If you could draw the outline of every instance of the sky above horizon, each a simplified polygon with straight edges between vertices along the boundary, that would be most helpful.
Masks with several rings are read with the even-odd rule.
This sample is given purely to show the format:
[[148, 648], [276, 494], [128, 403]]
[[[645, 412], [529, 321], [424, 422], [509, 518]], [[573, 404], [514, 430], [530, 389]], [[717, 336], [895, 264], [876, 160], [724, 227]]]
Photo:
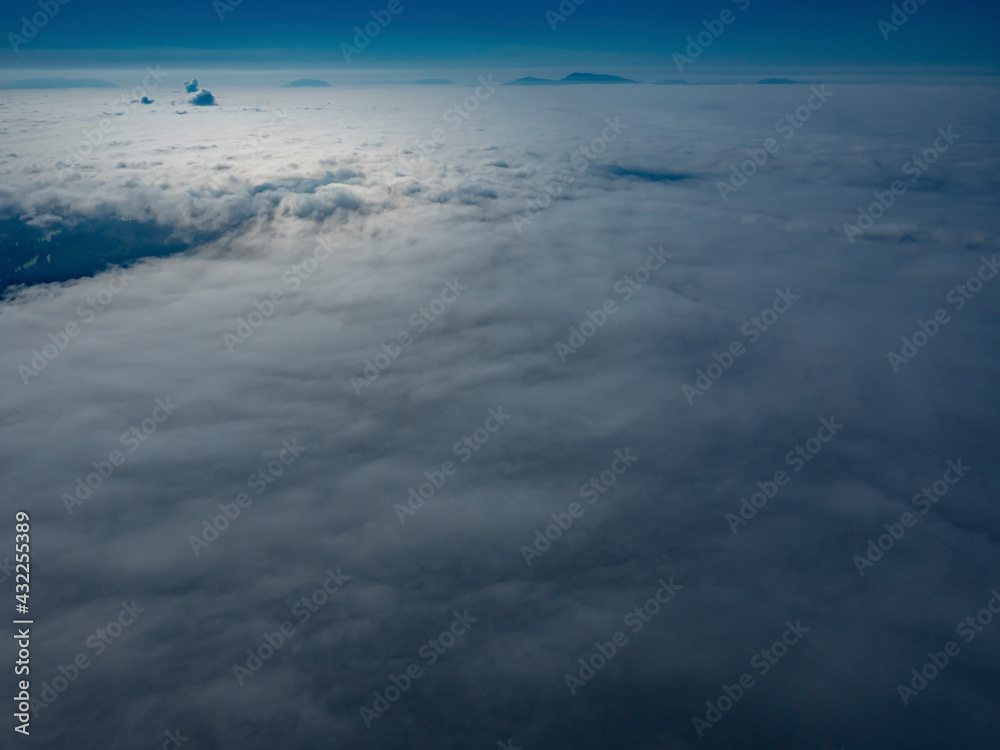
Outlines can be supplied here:
[[[674, 53], [685, 54], [689, 39], [714, 26], [725, 11], [731, 20], [700, 56], [699, 65], [873, 65], [996, 66], [1000, 60], [994, 38], [998, 12], [995, 4], [965, 0], [948, 3], [932, 0], [896, 4], [913, 10], [894, 31], [878, 22], [892, 22], [894, 4], [847, 0], [833, 4], [804, 4], [781, 0], [710, 0], [673, 5], [629, 0], [613, 3], [590, 0], [575, 6], [568, 0], [514, 0], [499, 5], [439, 0], [431, 4], [398, 0], [396, 15], [385, 10], [390, 1], [352, 0], [336, 3], [303, 0], [293, 6], [249, 0], [181, 0], [123, 4], [114, 0], [75, 0], [43, 7], [37, 0], [11, 0], [0, 13], [5, 39], [0, 65], [4, 68], [147, 63], [150, 58], [260, 65], [305, 63], [360, 68], [384, 65], [461, 64], [492, 58], [518, 65], [562, 59], [595, 60], [614, 58], [652, 64], [670, 62]], [[373, 14], [391, 19], [361, 52], [346, 60], [341, 44], [355, 44], [355, 28], [374, 23]], [[45, 21], [36, 31], [32, 18]]]

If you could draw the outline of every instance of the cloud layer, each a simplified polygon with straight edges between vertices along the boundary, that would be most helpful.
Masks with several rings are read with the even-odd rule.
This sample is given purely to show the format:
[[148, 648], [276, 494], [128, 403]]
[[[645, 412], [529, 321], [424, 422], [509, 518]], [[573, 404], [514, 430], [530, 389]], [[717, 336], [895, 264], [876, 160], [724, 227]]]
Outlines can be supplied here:
[[[189, 748], [494, 747], [499, 739], [524, 748], [889, 747], [993, 746], [997, 693], [996, 622], [966, 642], [955, 627], [990, 601], [1000, 558], [993, 507], [998, 280], [969, 284], [999, 251], [995, 195], [998, 160], [996, 91], [979, 86], [837, 86], [818, 109], [808, 87], [474, 87], [226, 91], [222, 105], [175, 117], [176, 105], [108, 106], [100, 93], [12, 94], [3, 105], [0, 216], [68, 236], [90, 222], [152, 221], [191, 250], [78, 280], [19, 290], [0, 305], [0, 463], [5, 507], [32, 513], [35, 696], [82, 652], [91, 660], [32, 724], [40, 743], [54, 747], [152, 746], [179, 727]], [[897, 689], [952, 639], [962, 650], [905, 706]], [[950, 461], [972, 466], [924, 513], [910, 498], [945, 480]], [[906, 170], [950, 128], [957, 137], [914, 182]], [[754, 683], [717, 721], [709, 708], [748, 672]], [[916, 519], [880, 558], [867, 548], [907, 513]], [[879, 213], [853, 243], [843, 227]], [[897, 179], [907, 188], [883, 207]], [[0, 535], [12, 550], [12, 523]]]

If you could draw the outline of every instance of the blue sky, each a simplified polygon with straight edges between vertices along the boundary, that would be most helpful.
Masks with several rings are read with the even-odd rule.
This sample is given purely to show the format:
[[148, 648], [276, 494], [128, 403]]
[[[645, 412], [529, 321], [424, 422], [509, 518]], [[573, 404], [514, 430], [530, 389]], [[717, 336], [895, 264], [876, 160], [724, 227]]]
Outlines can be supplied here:
[[[917, 9], [904, 26], [884, 39], [877, 22], [891, 17], [893, 4], [845, 0], [835, 3], [809, 4], [779, 0], [718, 0], [678, 3], [587, 0], [553, 30], [546, 19], [546, 10], [559, 10], [559, 0], [511, 0], [501, 3], [475, 3], [453, 0], [399, 0], [403, 9], [354, 64], [369, 67], [385, 63], [473, 63], [492, 56], [519, 66], [557, 57], [598, 55], [652, 63], [663, 62], [686, 46], [685, 40], [728, 8], [736, 15], [703, 62], [709, 64], [802, 65], [995, 65], [1000, 61], [995, 42], [998, 12], [994, 3], [910, 0]], [[371, 12], [383, 9], [387, 2], [367, 0], [279, 3], [262, 0], [243, 0], [220, 18], [213, 0], [155, 0], [139, 3], [110, 0], [71, 0], [14, 54], [10, 34], [21, 34], [23, 19], [40, 12], [38, 0], [8, 0], [0, 16], [6, 40], [0, 65], [21, 66], [74, 62], [138, 63], [156, 49], [159, 59], [212, 60], [224, 49], [229, 63], [294, 64], [301, 61], [345, 64], [339, 45], [354, 38], [353, 27], [371, 21]]]

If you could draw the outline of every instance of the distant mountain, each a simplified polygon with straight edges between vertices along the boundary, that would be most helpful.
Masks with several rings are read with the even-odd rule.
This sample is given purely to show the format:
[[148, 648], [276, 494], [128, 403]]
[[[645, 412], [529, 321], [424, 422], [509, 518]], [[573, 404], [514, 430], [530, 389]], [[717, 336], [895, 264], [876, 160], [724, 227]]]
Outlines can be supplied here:
[[687, 80], [675, 79], [666, 80], [657, 82], [657, 85], [688, 85]]
[[507, 83], [502, 85], [517, 85], [528, 86], [551, 85], [556, 85], [556, 81], [534, 77], [524, 77]]
[[429, 78], [425, 79], [421, 79], [408, 82], [408, 85], [454, 85], [453, 82], [447, 79], [442, 79]]
[[561, 79], [560, 83], [578, 84], [579, 83], [601, 83], [608, 84], [631, 83], [637, 83], [633, 80], [612, 75], [584, 73], [575, 72]]
[[537, 86], [550, 85], [595, 84], [609, 84], [636, 83], [636, 81], [612, 75], [575, 72], [559, 80], [555, 80], [532, 77], [526, 77], [514, 80], [503, 85]]
[[283, 85], [283, 87], [330, 87], [330, 84], [324, 81], [316, 79], [299, 79]]
[[45, 78], [32, 78], [0, 84], [0, 89], [56, 89], [79, 88], [119, 88], [116, 84], [91, 78], [85, 79]]
[[758, 81], [758, 84], [765, 85], [795, 84], [805, 84], [809, 82], [805, 81], [799, 81], [783, 78], [769, 78]]

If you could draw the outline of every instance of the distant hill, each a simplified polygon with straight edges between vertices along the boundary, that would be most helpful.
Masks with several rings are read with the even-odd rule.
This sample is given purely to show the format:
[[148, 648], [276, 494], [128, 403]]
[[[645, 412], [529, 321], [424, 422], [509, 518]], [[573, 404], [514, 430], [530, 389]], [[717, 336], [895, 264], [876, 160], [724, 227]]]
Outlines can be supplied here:
[[636, 83], [636, 81], [618, 76], [602, 74], [596, 74], [575, 72], [561, 79], [560, 83], [576, 84], [583, 83], [597, 83], [608, 84], [631, 83]]
[[657, 85], [688, 85], [687, 80], [675, 79], [666, 80], [657, 82]]
[[453, 82], [447, 79], [442, 79], [429, 78], [425, 79], [421, 79], [408, 82], [408, 85], [454, 85]]
[[768, 78], [758, 81], [758, 84], [765, 85], [797, 84], [805, 84], [809, 82], [805, 81], [799, 81], [783, 78]]
[[324, 81], [316, 79], [299, 79], [283, 85], [283, 87], [330, 87], [330, 84]]
[[505, 85], [535, 86], [552, 85], [597, 84], [609, 84], [636, 83], [636, 81], [612, 75], [575, 72], [561, 79], [556, 80], [533, 77], [525, 77], [509, 82]]
[[0, 84], [0, 89], [56, 89], [79, 88], [119, 88], [116, 84], [91, 78], [85, 79], [45, 78], [32, 78]]
[[550, 85], [554, 85], [557, 83], [550, 79], [545, 79], [534, 77], [524, 77], [507, 83], [502, 85], [516, 85], [529, 86]]

